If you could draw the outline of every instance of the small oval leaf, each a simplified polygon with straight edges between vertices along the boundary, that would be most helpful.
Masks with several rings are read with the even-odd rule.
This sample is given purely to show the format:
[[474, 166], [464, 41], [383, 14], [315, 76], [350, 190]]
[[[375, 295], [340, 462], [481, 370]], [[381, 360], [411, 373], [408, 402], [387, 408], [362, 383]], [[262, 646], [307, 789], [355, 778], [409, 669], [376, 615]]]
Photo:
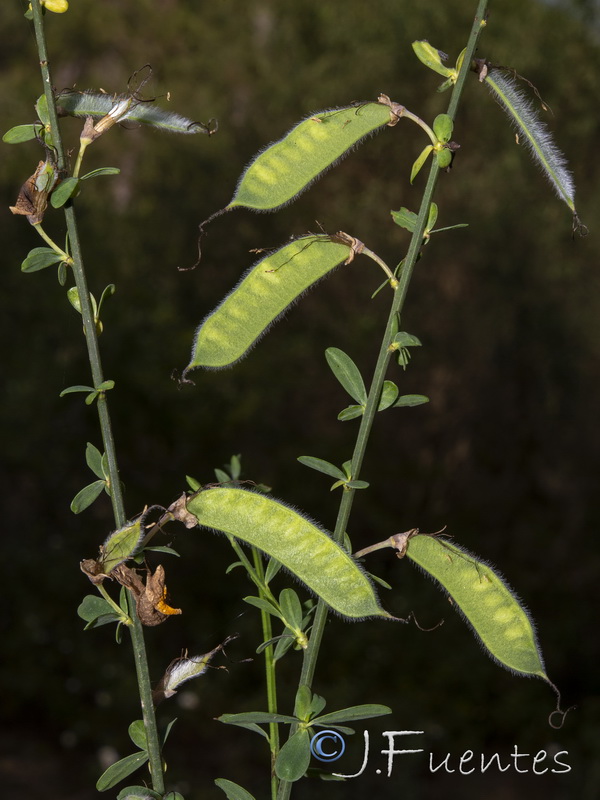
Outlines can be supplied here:
[[396, 384], [392, 381], [386, 380], [383, 385], [380, 401], [378, 407], [378, 411], [384, 410], [392, 406], [398, 398], [399, 390]]
[[251, 724], [255, 725], [259, 724], [282, 723], [291, 724], [297, 721], [295, 717], [291, 716], [267, 712], [244, 712], [246, 713], [228, 714], [224, 714], [216, 719], [224, 724], [245, 725]]
[[106, 480], [98, 480], [88, 485], [78, 492], [71, 502], [70, 509], [74, 514], [80, 513], [87, 508], [99, 497], [106, 485]]
[[416, 213], [409, 211], [406, 207], [401, 207], [399, 211], [391, 211], [391, 213], [394, 223], [412, 233], [415, 229], [417, 220], [418, 218]]
[[255, 800], [253, 796], [242, 787], [229, 780], [220, 778], [215, 780], [215, 785], [221, 789], [226, 795], [228, 800]]
[[16, 126], [7, 131], [2, 137], [2, 141], [9, 144], [21, 143], [36, 138], [42, 134], [43, 126], [39, 124], [28, 124]]
[[89, 623], [96, 622], [96, 626], [117, 620], [118, 618], [113, 607], [104, 599], [96, 595], [86, 595], [83, 599], [77, 610], [78, 616]]
[[72, 393], [91, 392], [95, 391], [93, 387], [84, 385], [75, 385], [66, 388], [60, 392], [59, 397], [62, 397]]
[[279, 600], [280, 607], [285, 620], [292, 628], [301, 629], [303, 617], [303, 612], [300, 600], [296, 592], [290, 588], [286, 588], [280, 593]]
[[352, 398], [359, 404], [364, 405], [367, 401], [367, 394], [363, 379], [358, 368], [352, 359], [344, 352], [338, 348], [330, 347], [325, 352], [326, 359], [335, 377]]
[[102, 455], [96, 446], [89, 442], [86, 444], [86, 450], [85, 454], [86, 462], [91, 471], [99, 478], [104, 479], [105, 477], [102, 466]]
[[413, 394], [415, 395], [404, 395], [400, 396], [394, 405], [394, 407], [411, 407], [421, 405], [429, 402], [429, 398], [423, 395]]
[[202, 323], [197, 330], [192, 355], [192, 359], [185, 372], [197, 367], [218, 368], [229, 366], [244, 356], [265, 332], [290, 305], [313, 284], [350, 257], [351, 246], [334, 241], [327, 235], [309, 235], [295, 240], [256, 263], [246, 274], [238, 285]]
[[307, 729], [299, 728], [288, 740], [282, 747], [277, 757], [275, 764], [275, 772], [280, 779], [285, 781], [292, 782], [299, 780], [306, 772], [310, 763], [310, 738]]
[[422, 344], [420, 340], [415, 336], [403, 331], [402, 331], [395, 334], [393, 341], [397, 346], [404, 347], [421, 346]]
[[311, 721], [314, 725], [326, 726], [330, 724], [356, 721], [364, 719], [368, 719], [390, 714], [392, 713], [391, 708], [380, 704], [362, 704], [326, 714], [316, 718]]
[[80, 178], [81, 181], [86, 180], [90, 178], [109, 175], [113, 175], [120, 174], [120, 169], [115, 167], [106, 167], [102, 168], [98, 168], [91, 171]]
[[42, 94], [36, 102], [35, 107], [37, 113], [41, 122], [45, 126], [51, 125], [51, 123], [47, 100], [45, 94]]
[[212, 488], [200, 492], [187, 502], [187, 511], [196, 517], [200, 525], [230, 534], [257, 547], [279, 561], [314, 593], [341, 615], [353, 618], [376, 616], [391, 617], [380, 606], [372, 584], [360, 567], [328, 534], [306, 518], [282, 503], [269, 497], [238, 488]]
[[406, 551], [407, 557], [438, 582], [450, 596], [488, 652], [499, 664], [516, 673], [538, 676], [548, 681], [533, 624], [526, 610], [506, 582], [485, 562], [477, 558], [465, 549], [440, 538], [424, 535], [416, 535], [409, 540]]
[[316, 457], [304, 456], [300, 456], [297, 460], [304, 465], [310, 468], [345, 482], [347, 479], [347, 475], [335, 465], [325, 460]]
[[76, 191], [79, 184], [79, 178], [68, 177], [63, 180], [51, 194], [50, 199], [51, 204], [54, 208], [58, 208], [64, 205], [73, 195]]
[[134, 772], [148, 761], [148, 755], [146, 751], [132, 754], [111, 765], [100, 777], [96, 784], [96, 789], [101, 792], [111, 788]]
[[147, 750], [148, 745], [146, 732], [143, 720], [136, 720], [129, 725], [128, 732], [129, 736], [133, 743], [141, 750]]
[[346, 486], [351, 489], [365, 489], [369, 488], [370, 484], [368, 482], [361, 480], [351, 480], [346, 482]]
[[442, 62], [441, 53], [426, 40], [412, 42], [412, 48], [416, 55], [423, 64], [437, 73], [445, 77], [449, 77], [454, 74], [454, 70], [444, 66]]
[[67, 290], [67, 298], [71, 305], [77, 312], [81, 314], [81, 304], [77, 287], [73, 286]]
[[146, 787], [138, 786], [130, 786], [121, 790], [117, 796], [117, 800], [168, 800], [175, 800], [170, 796], [164, 796]]
[[410, 183], [412, 184], [414, 180], [423, 166], [429, 155], [433, 150], [433, 145], [427, 145], [423, 150], [419, 156], [415, 161], [413, 165], [411, 170]]
[[361, 416], [364, 414], [365, 406], [361, 405], [351, 405], [344, 409], [338, 414], [337, 419], [341, 421], [347, 421]]
[[46, 268], [62, 261], [63, 257], [50, 248], [43, 247], [39, 247], [31, 250], [21, 265], [21, 271], [27, 273], [35, 272]]
[[426, 228], [426, 232], [431, 232], [431, 230], [434, 226], [437, 220], [438, 216], [438, 207], [436, 203], [432, 202], [430, 208]]

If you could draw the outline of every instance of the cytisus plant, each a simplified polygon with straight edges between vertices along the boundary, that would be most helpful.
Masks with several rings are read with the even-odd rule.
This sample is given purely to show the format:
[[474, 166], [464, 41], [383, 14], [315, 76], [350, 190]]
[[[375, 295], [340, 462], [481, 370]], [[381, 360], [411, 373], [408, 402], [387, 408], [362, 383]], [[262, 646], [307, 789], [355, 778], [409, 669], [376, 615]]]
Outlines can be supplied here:
[[[31, 10], [42, 69], [44, 93], [35, 104], [36, 118], [7, 132], [2, 139], [9, 144], [37, 140], [44, 155], [22, 186], [12, 212], [25, 217], [45, 242], [25, 256], [21, 270], [31, 272], [57, 265], [60, 286], [73, 282], [66, 296], [82, 317], [92, 376], [91, 385], [72, 386], [63, 393], [82, 392], [97, 408], [105, 452], [88, 443], [85, 459], [96, 479], [78, 493], [71, 506], [74, 513], [84, 512], [104, 491], [111, 499], [116, 524], [94, 557], [82, 560], [81, 569], [98, 592], [84, 597], [78, 612], [90, 628], [116, 623], [118, 642], [123, 627], [131, 633], [143, 718], [130, 724], [129, 735], [137, 750], [104, 771], [96, 786], [107, 791], [141, 768], [138, 784], [121, 788], [117, 798], [182, 798], [167, 788], [162, 751], [172, 723], [159, 734], [154, 706], [173, 697], [183, 683], [204, 673], [210, 660], [226, 646], [232, 636], [202, 655], [175, 657], [153, 688], [147, 665], [143, 626], [157, 626], [182, 612], [170, 604], [164, 565], [155, 561], [174, 552], [168, 547], [151, 545], [156, 534], [173, 521], [190, 529], [224, 533], [236, 555], [234, 565], [245, 569], [256, 593], [243, 599], [260, 612], [263, 636], [256, 649], [264, 658], [268, 708], [256, 712], [224, 713], [219, 721], [242, 727], [266, 740], [270, 757], [265, 765], [273, 800], [285, 800], [310, 767], [312, 734], [321, 726], [349, 733], [348, 723], [391, 713], [387, 706], [366, 704], [324, 713], [325, 700], [311, 691], [327, 617], [331, 611], [348, 620], [370, 620], [391, 626], [404, 622], [382, 606], [365, 562], [369, 554], [388, 547], [400, 560], [398, 576], [411, 561], [449, 596], [491, 657], [515, 674], [540, 677], [549, 683], [532, 620], [517, 596], [494, 568], [443, 534], [378, 532], [373, 543], [353, 554], [350, 539], [352, 509], [357, 492], [370, 489], [360, 472], [377, 413], [427, 403], [427, 396], [401, 393], [398, 385], [409, 362], [412, 348], [421, 346], [417, 336], [402, 329], [401, 316], [414, 268], [433, 234], [450, 228], [436, 228], [439, 210], [433, 199], [440, 172], [449, 170], [460, 146], [451, 139], [463, 86], [470, 75], [489, 87], [578, 223], [573, 197], [573, 182], [562, 156], [514, 76], [473, 55], [486, 18], [487, 0], [479, 1], [468, 41], [452, 68], [443, 64], [447, 57], [424, 40], [412, 44], [418, 59], [445, 79], [439, 90], [451, 90], [448, 108], [430, 124], [388, 97], [308, 114], [289, 133], [260, 152], [242, 174], [229, 206], [213, 216], [241, 207], [255, 211], [275, 211], [290, 202], [370, 135], [380, 131], [391, 137], [412, 135], [408, 123], [414, 123], [428, 138], [408, 177], [412, 183], [432, 156], [419, 210], [391, 211], [392, 221], [412, 234], [408, 250], [392, 268], [351, 233], [306, 233], [261, 258], [198, 328], [182, 384], [191, 384], [189, 373], [197, 368], [224, 369], [244, 357], [276, 320], [314, 284], [363, 254], [382, 269], [390, 307], [369, 386], [349, 354], [334, 346], [324, 353], [330, 369], [352, 401], [337, 417], [358, 426], [353, 445], [348, 444], [348, 459], [340, 466], [318, 456], [299, 455], [300, 463], [333, 479], [330, 490], [339, 490], [339, 507], [333, 532], [271, 495], [269, 488], [241, 480], [241, 460], [234, 455], [227, 471], [216, 470], [216, 483], [188, 478], [188, 490], [166, 508], [154, 505], [127, 520], [107, 402], [115, 384], [103, 376], [98, 343], [102, 302], [115, 288], [109, 284], [98, 303], [88, 290], [74, 209], [90, 178], [119, 172], [113, 167], [80, 174], [86, 149], [124, 119], [182, 134], [213, 133], [217, 128], [160, 109], [141, 94], [149, 74], [133, 77], [126, 93], [112, 95], [97, 91], [54, 92], [44, 34], [44, 11], [66, 12], [68, 3], [32, 0]], [[292, 647], [303, 653], [295, 698], [279, 698], [275, 665]], [[71, 171], [64, 154], [59, 123], [62, 114], [84, 118], [79, 152]], [[67, 231], [63, 245], [56, 244], [41, 227], [49, 206], [63, 209]], [[271, 582], [283, 569], [310, 591], [308, 600], [290, 586], [275, 594]], [[231, 800], [252, 800], [248, 790], [226, 778], [215, 781]], [[339, 221], [345, 232], [352, 229], [352, 219]], [[152, 550], [155, 567], [146, 563]]]

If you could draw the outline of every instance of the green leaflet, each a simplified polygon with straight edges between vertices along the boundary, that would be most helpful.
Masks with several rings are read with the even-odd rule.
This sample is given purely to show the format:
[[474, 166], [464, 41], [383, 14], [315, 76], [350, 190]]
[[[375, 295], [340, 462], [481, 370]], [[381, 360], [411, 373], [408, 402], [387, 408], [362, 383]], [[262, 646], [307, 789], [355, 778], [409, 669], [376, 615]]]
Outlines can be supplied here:
[[434, 71], [447, 78], [453, 76], [457, 71], [444, 66], [441, 59], [446, 60], [448, 56], [435, 48], [426, 40], [421, 40], [412, 42], [413, 50], [421, 62]]
[[353, 255], [352, 245], [326, 235], [309, 235], [297, 239], [267, 256], [250, 268], [240, 282], [213, 312], [206, 317], [197, 330], [190, 363], [186, 368], [186, 372], [197, 367], [218, 368], [228, 366], [243, 357], [270, 326], [301, 294], [317, 281], [343, 262], [348, 262]]
[[219, 778], [214, 781], [216, 786], [218, 786], [226, 795], [228, 800], [254, 800], [254, 797], [242, 787], [226, 779]]
[[140, 751], [127, 756], [108, 767], [100, 777], [96, 784], [96, 788], [100, 793], [114, 787], [118, 783], [141, 767], [148, 761], [149, 757], [147, 751]]
[[311, 757], [309, 732], [304, 728], [298, 728], [282, 746], [277, 756], [275, 763], [275, 771], [277, 776], [283, 781], [295, 782], [304, 776], [309, 766]]
[[242, 175], [233, 198], [225, 210], [240, 206], [260, 211], [271, 211], [285, 205], [309, 186], [319, 175], [332, 166], [364, 138], [387, 125], [395, 125], [404, 109], [396, 103], [390, 103], [389, 98], [381, 95], [378, 102], [360, 104], [318, 112], [296, 125], [286, 136], [270, 145], [253, 160]]
[[491, 656], [512, 672], [540, 677], [549, 682], [544, 667], [533, 624], [527, 612], [508, 585], [490, 566], [467, 551], [443, 539], [425, 535], [415, 535], [409, 539], [405, 555], [441, 584], [469, 623]]
[[280, 562], [312, 591], [341, 615], [355, 619], [375, 616], [391, 618], [380, 606], [371, 582], [356, 562], [328, 534], [306, 518], [282, 503], [265, 496], [237, 488], [213, 488], [200, 491], [187, 502], [187, 510], [197, 518], [199, 525], [227, 533], [258, 548]]

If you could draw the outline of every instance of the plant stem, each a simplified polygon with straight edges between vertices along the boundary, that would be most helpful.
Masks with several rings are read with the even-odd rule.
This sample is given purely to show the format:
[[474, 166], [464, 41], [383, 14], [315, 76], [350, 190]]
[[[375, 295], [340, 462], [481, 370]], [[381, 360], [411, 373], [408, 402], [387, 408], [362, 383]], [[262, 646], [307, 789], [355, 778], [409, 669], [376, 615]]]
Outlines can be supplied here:
[[[165, 791], [160, 744], [152, 699], [152, 693], [143, 630], [137, 614], [134, 598], [129, 591], [128, 596], [129, 614], [134, 623], [130, 626], [142, 712], [148, 743], [149, 763], [154, 791], [161, 793]], [[64, 210], [73, 263], [73, 271], [80, 303], [88, 355], [94, 386], [99, 386], [104, 380], [97, 335], [91, 301], [84, 269], [74, 207], [70, 202]], [[41, 5], [39, 0], [32, 0], [33, 20], [44, 89], [50, 117], [52, 140], [57, 153], [58, 169], [65, 169], [66, 164], [58, 122], [58, 118], [49, 65]], [[117, 461], [116, 452], [106, 396], [104, 392], [98, 395], [97, 406], [104, 448], [107, 457], [111, 498], [114, 517], [117, 529], [125, 524], [126, 518]]]
[[[277, 714], [277, 695], [274, 653], [273, 645], [269, 645], [264, 650], [268, 712]], [[269, 742], [271, 754], [271, 794], [272, 800], [276, 800], [279, 781], [275, 773], [275, 763], [279, 750], [279, 728], [277, 723], [269, 723]], [[261, 608], [261, 618], [263, 637], [263, 641], [268, 641], [273, 637], [271, 615]], [[257, 576], [264, 586], [265, 576], [261, 553], [257, 548], [252, 547], [253, 559]], [[259, 586], [259, 596], [264, 599], [268, 599], [266, 594]]]
[[[421, 203], [418, 216], [394, 296], [376, 364], [364, 413], [362, 417], [352, 458], [352, 479], [358, 479], [365, 454], [368, 440], [377, 409], [386, 372], [392, 352], [388, 349], [396, 323], [402, 310], [414, 268], [423, 244], [423, 237], [435, 188], [439, 175], [437, 160], [433, 159], [428, 179]], [[447, 114], [454, 119], [467, 74], [470, 68], [477, 41], [483, 26], [488, 0], [479, 0], [460, 73], [452, 93]], [[299, 684], [311, 686], [328, 613], [327, 606], [319, 599], [308, 647], [305, 652]], [[353, 503], [355, 490], [349, 489], [343, 492], [334, 532], [334, 540], [341, 542], [345, 534]], [[288, 800], [293, 783], [281, 781], [277, 800]], [[291, 736], [295, 730], [292, 725]]]
[[83, 157], [87, 148], [91, 142], [89, 140], [85, 140], [80, 142], [80, 146], [78, 154], [72, 175], [73, 177], [78, 178], [82, 163]]

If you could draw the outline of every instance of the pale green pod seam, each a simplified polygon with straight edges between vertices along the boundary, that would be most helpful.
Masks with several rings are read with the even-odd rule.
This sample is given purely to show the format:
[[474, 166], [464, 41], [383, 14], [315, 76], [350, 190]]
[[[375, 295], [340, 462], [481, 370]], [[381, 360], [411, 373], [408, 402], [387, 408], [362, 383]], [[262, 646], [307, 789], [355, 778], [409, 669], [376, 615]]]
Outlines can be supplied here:
[[306, 517], [279, 501], [244, 489], [234, 488], [211, 488], [200, 491], [186, 502], [187, 510], [197, 518], [199, 525], [229, 534], [256, 547], [278, 561], [336, 612], [348, 618], [357, 619], [374, 616], [392, 618], [379, 604], [375, 591], [369, 579], [362, 569], [327, 533]]
[[184, 373], [199, 366], [217, 369], [231, 365], [243, 357], [281, 315], [311, 286], [342, 263], [348, 261], [353, 254], [351, 245], [337, 241], [326, 235], [309, 235], [297, 239], [262, 259], [250, 268], [240, 282], [202, 322], [196, 331], [191, 360]]
[[385, 101], [360, 104], [322, 111], [308, 117], [295, 126], [281, 139], [269, 145], [255, 157], [243, 173], [231, 201], [225, 210], [240, 206], [259, 211], [273, 211], [285, 205], [304, 190], [325, 171], [333, 166], [363, 139], [388, 125], [395, 125], [404, 108], [385, 97]]
[[438, 582], [451, 597], [455, 605], [470, 625], [488, 653], [492, 658], [512, 672], [539, 677], [549, 682], [544, 666], [533, 623], [527, 611], [511, 588], [492, 567], [463, 548], [449, 542], [445, 539], [424, 535], [416, 535], [409, 539], [406, 551], [407, 557]]

